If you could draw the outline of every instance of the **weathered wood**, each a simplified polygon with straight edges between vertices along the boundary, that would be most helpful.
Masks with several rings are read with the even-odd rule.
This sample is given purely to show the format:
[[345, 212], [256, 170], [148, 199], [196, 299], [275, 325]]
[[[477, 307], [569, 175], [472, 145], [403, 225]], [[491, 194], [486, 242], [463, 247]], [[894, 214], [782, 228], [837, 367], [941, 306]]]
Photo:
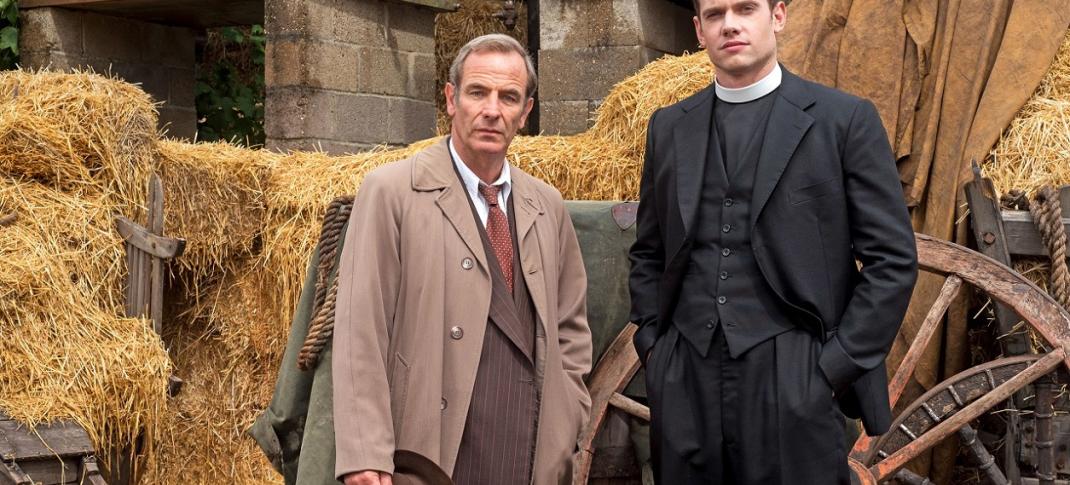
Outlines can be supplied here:
[[651, 417], [649, 408], [619, 393], [614, 393], [610, 399], [610, 404], [619, 409], [633, 416], [646, 421], [650, 421]]
[[[965, 185], [965, 193], [971, 217], [971, 226], [976, 243], [980, 252], [1007, 266], [1012, 265], [1003, 220], [994, 186], [990, 179], [980, 177], [980, 169], [974, 164], [974, 179]], [[1004, 355], [1021, 355], [1031, 351], [1027, 330], [1016, 327], [1023, 319], [1004, 304], [996, 302], [994, 308], [1000, 336], [999, 341]]]
[[[1060, 366], [1069, 356], [1061, 349], [1057, 349], [1035, 361], [1032, 365], [963, 408], [918, 437], [909, 445], [899, 449], [870, 468], [874, 476], [879, 480], [887, 479], [913, 459], [955, 432], [960, 428], [1010, 396], [1020, 389]], [[911, 414], [906, 412], [892, 426], [897, 426], [902, 418]]]
[[[1002, 216], [1010, 255], [1021, 256], [1048, 257], [1048, 252], [1039, 232], [1036, 227], [1031, 215], [1028, 211], [1004, 210]], [[1064, 215], [1062, 222], [1065, 228], [1070, 234], [1070, 218]]]
[[459, 7], [459, 0], [387, 0], [396, 3], [415, 5], [441, 12], [445, 12], [456, 11]]
[[0, 424], [0, 442], [7, 442], [13, 450], [14, 455], [20, 460], [31, 461], [42, 459], [53, 459], [56, 455], [63, 456], [85, 455], [94, 453], [94, 449], [84, 430], [74, 423], [66, 422], [39, 425], [33, 430], [29, 430], [19, 423], [11, 420], [2, 420]]
[[593, 442], [606, 417], [612, 396], [623, 390], [639, 368], [639, 360], [632, 344], [632, 337], [637, 329], [636, 325], [629, 323], [614, 340], [603, 354], [592, 374], [588, 386], [590, 390], [592, 402], [590, 419], [581, 432], [579, 443], [579, 452], [576, 456], [573, 477], [573, 484], [585, 484], [588, 480], [594, 453]]
[[[148, 302], [149, 316], [152, 321], [153, 328], [157, 335], [162, 335], [164, 277], [163, 272], [162, 260], [158, 257], [151, 257], [150, 262], [149, 289]], [[161, 179], [154, 173], [150, 181], [149, 206], [149, 231], [154, 235], [162, 237], [164, 228], [164, 197]]]
[[169, 238], [153, 234], [143, 227], [121, 215], [116, 217], [117, 228], [122, 238], [136, 247], [156, 257], [167, 259], [179, 257], [183, 253], [186, 244], [185, 240], [176, 238]]
[[1028, 321], [1031, 327], [1051, 345], [1066, 351], [1066, 365], [1070, 369], [1070, 316], [1045, 292], [1007, 266], [983, 255], [970, 253], [961, 246], [925, 235], [917, 234], [916, 241], [918, 245], [919, 265], [923, 270], [948, 274], [952, 273], [961, 277], [963, 281], [983, 290], [996, 300], [1005, 304]]
[[899, 367], [889, 385], [890, 406], [894, 408], [907, 384], [912, 377], [915, 369], [929, 345], [934, 334], [952, 302], [960, 293], [962, 282], [961, 278], [951, 274], [946, 280], [937, 298], [919, 329], [907, 353], [902, 360]]
[[263, 0], [229, 0], [225, 1], [211, 0], [20, 0], [19, 5], [20, 9], [43, 7], [61, 7], [92, 11], [107, 15], [137, 19], [160, 24], [202, 28], [263, 24], [265, 20], [264, 5]]

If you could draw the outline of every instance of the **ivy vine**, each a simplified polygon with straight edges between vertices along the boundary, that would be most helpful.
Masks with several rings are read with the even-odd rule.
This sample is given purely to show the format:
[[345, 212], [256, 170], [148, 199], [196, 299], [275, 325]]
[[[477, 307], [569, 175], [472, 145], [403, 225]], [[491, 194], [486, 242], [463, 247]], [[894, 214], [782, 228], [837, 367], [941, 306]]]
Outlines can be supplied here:
[[229, 141], [247, 146], [263, 146], [265, 139], [263, 126], [265, 85], [264, 76], [264, 63], [266, 36], [262, 26], [256, 25], [249, 27], [229, 27], [210, 30], [197, 68], [195, 92], [198, 117], [198, 141]]
[[7, 70], [15, 68], [19, 60], [18, 37], [18, 15], [17, 0], [0, 0], [0, 70]]

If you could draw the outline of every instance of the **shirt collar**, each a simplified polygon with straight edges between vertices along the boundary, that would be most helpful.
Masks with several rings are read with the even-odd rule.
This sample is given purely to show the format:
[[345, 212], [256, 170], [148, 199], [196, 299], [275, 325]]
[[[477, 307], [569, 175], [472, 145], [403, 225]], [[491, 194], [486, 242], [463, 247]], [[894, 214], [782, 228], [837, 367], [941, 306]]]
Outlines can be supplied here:
[[752, 101], [762, 97], [772, 92], [780, 86], [782, 79], [782, 71], [779, 64], [775, 64], [773, 70], [760, 80], [748, 86], [740, 88], [726, 88], [715, 82], [715, 90], [717, 98], [722, 101], [730, 103], [744, 103]]
[[[478, 197], [478, 185], [483, 182], [479, 178], [464, 162], [455, 148], [452, 138], [451, 136], [448, 144], [452, 159], [454, 164], [460, 174], [466, 190], [471, 197]], [[511, 184], [510, 164], [505, 160], [500, 176], [491, 185], [500, 187], [503, 197], [507, 198]]]

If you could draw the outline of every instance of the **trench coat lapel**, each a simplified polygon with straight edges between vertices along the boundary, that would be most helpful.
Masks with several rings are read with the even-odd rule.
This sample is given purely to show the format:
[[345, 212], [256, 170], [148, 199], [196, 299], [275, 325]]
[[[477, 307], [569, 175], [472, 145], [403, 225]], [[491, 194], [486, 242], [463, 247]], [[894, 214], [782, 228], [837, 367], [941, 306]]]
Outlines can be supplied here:
[[418, 191], [427, 191], [442, 190], [435, 203], [471, 252], [484, 272], [489, 275], [490, 271], [483, 246], [466, 191], [455, 173], [448, 147], [448, 138], [445, 138], [420, 154], [413, 164], [412, 187]]
[[513, 170], [511, 193], [519, 247], [517, 252], [520, 256], [520, 261], [522, 273], [537, 314], [537, 319], [545, 330], [547, 317], [550, 315], [544, 281], [544, 269], [542, 263], [541, 247], [538, 238], [538, 229], [534, 227], [536, 223], [545, 213], [539, 198], [536, 197], [532, 185], [535, 181], [525, 173], [519, 170]]

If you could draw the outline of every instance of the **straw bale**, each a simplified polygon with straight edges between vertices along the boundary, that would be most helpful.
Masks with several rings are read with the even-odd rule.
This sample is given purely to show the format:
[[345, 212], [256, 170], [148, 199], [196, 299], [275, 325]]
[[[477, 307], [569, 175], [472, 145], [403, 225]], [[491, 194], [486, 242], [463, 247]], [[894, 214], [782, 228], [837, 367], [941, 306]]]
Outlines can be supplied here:
[[108, 449], [129, 442], [142, 433], [151, 438], [163, 404], [170, 362], [159, 340], [145, 320], [120, 317], [117, 295], [122, 255], [110, 249], [117, 243], [100, 223], [108, 218], [106, 206], [94, 204], [93, 200], [52, 191], [33, 183], [14, 183], [7, 181], [0, 183], [0, 206], [16, 206], [20, 217], [11, 225], [0, 229], [0, 408], [17, 420], [30, 424], [68, 418], [84, 426], [97, 448]]
[[613, 145], [636, 157], [641, 159], [645, 150], [647, 124], [651, 115], [659, 108], [673, 104], [694, 94], [709, 85], [713, 80], [714, 70], [705, 51], [679, 56], [665, 56], [648, 64], [634, 75], [615, 85], [598, 109], [594, 125], [588, 132], [592, 136], [599, 138], [607, 145]]
[[1031, 195], [1034, 190], [1046, 184], [1058, 186], [1070, 183], [1070, 35], [1067, 35], [1050, 69], [1031, 99], [1024, 105], [991, 152], [983, 168], [985, 175], [992, 179], [998, 193], [1006, 193], [1013, 189], [1020, 189]]
[[[435, 21], [436, 93], [442, 93], [448, 80], [448, 72], [450, 65], [462, 46], [478, 36], [495, 33], [501, 33], [512, 36], [523, 45], [527, 46], [527, 3], [522, 1], [517, 2], [517, 23], [513, 30], [509, 30], [500, 19], [493, 15], [502, 10], [502, 2], [498, 0], [461, 0], [456, 11], [437, 15]], [[438, 134], [449, 134], [449, 119], [446, 109], [445, 100], [441, 95], [436, 97], [437, 111], [436, 125]]]
[[281, 484], [282, 480], [253, 441], [244, 433], [270, 401], [275, 370], [262, 368], [261, 364], [273, 366], [278, 364], [260, 362], [233, 355], [215, 333], [207, 332], [186, 322], [166, 333], [178, 374], [185, 382], [181, 393], [167, 402], [165, 416], [161, 423], [156, 460], [148, 465], [141, 483], [168, 485], [195, 483], [224, 483], [242, 485]]
[[187, 239], [186, 252], [174, 262], [180, 271], [190, 272], [196, 290], [196, 283], [210, 275], [232, 269], [235, 261], [252, 254], [257, 237], [263, 226], [265, 210], [262, 187], [267, 173], [263, 162], [279, 155], [267, 151], [246, 149], [226, 143], [204, 143], [192, 144], [165, 140], [158, 143], [159, 164], [165, 196], [166, 235]]
[[152, 168], [156, 135], [157, 113], [150, 97], [139, 88], [124, 82], [90, 73], [72, 74], [18, 70], [0, 73], [0, 137], [0, 173], [16, 178], [30, 178], [64, 190], [89, 190], [110, 192], [123, 202], [136, 203], [144, 200], [146, 175]]

